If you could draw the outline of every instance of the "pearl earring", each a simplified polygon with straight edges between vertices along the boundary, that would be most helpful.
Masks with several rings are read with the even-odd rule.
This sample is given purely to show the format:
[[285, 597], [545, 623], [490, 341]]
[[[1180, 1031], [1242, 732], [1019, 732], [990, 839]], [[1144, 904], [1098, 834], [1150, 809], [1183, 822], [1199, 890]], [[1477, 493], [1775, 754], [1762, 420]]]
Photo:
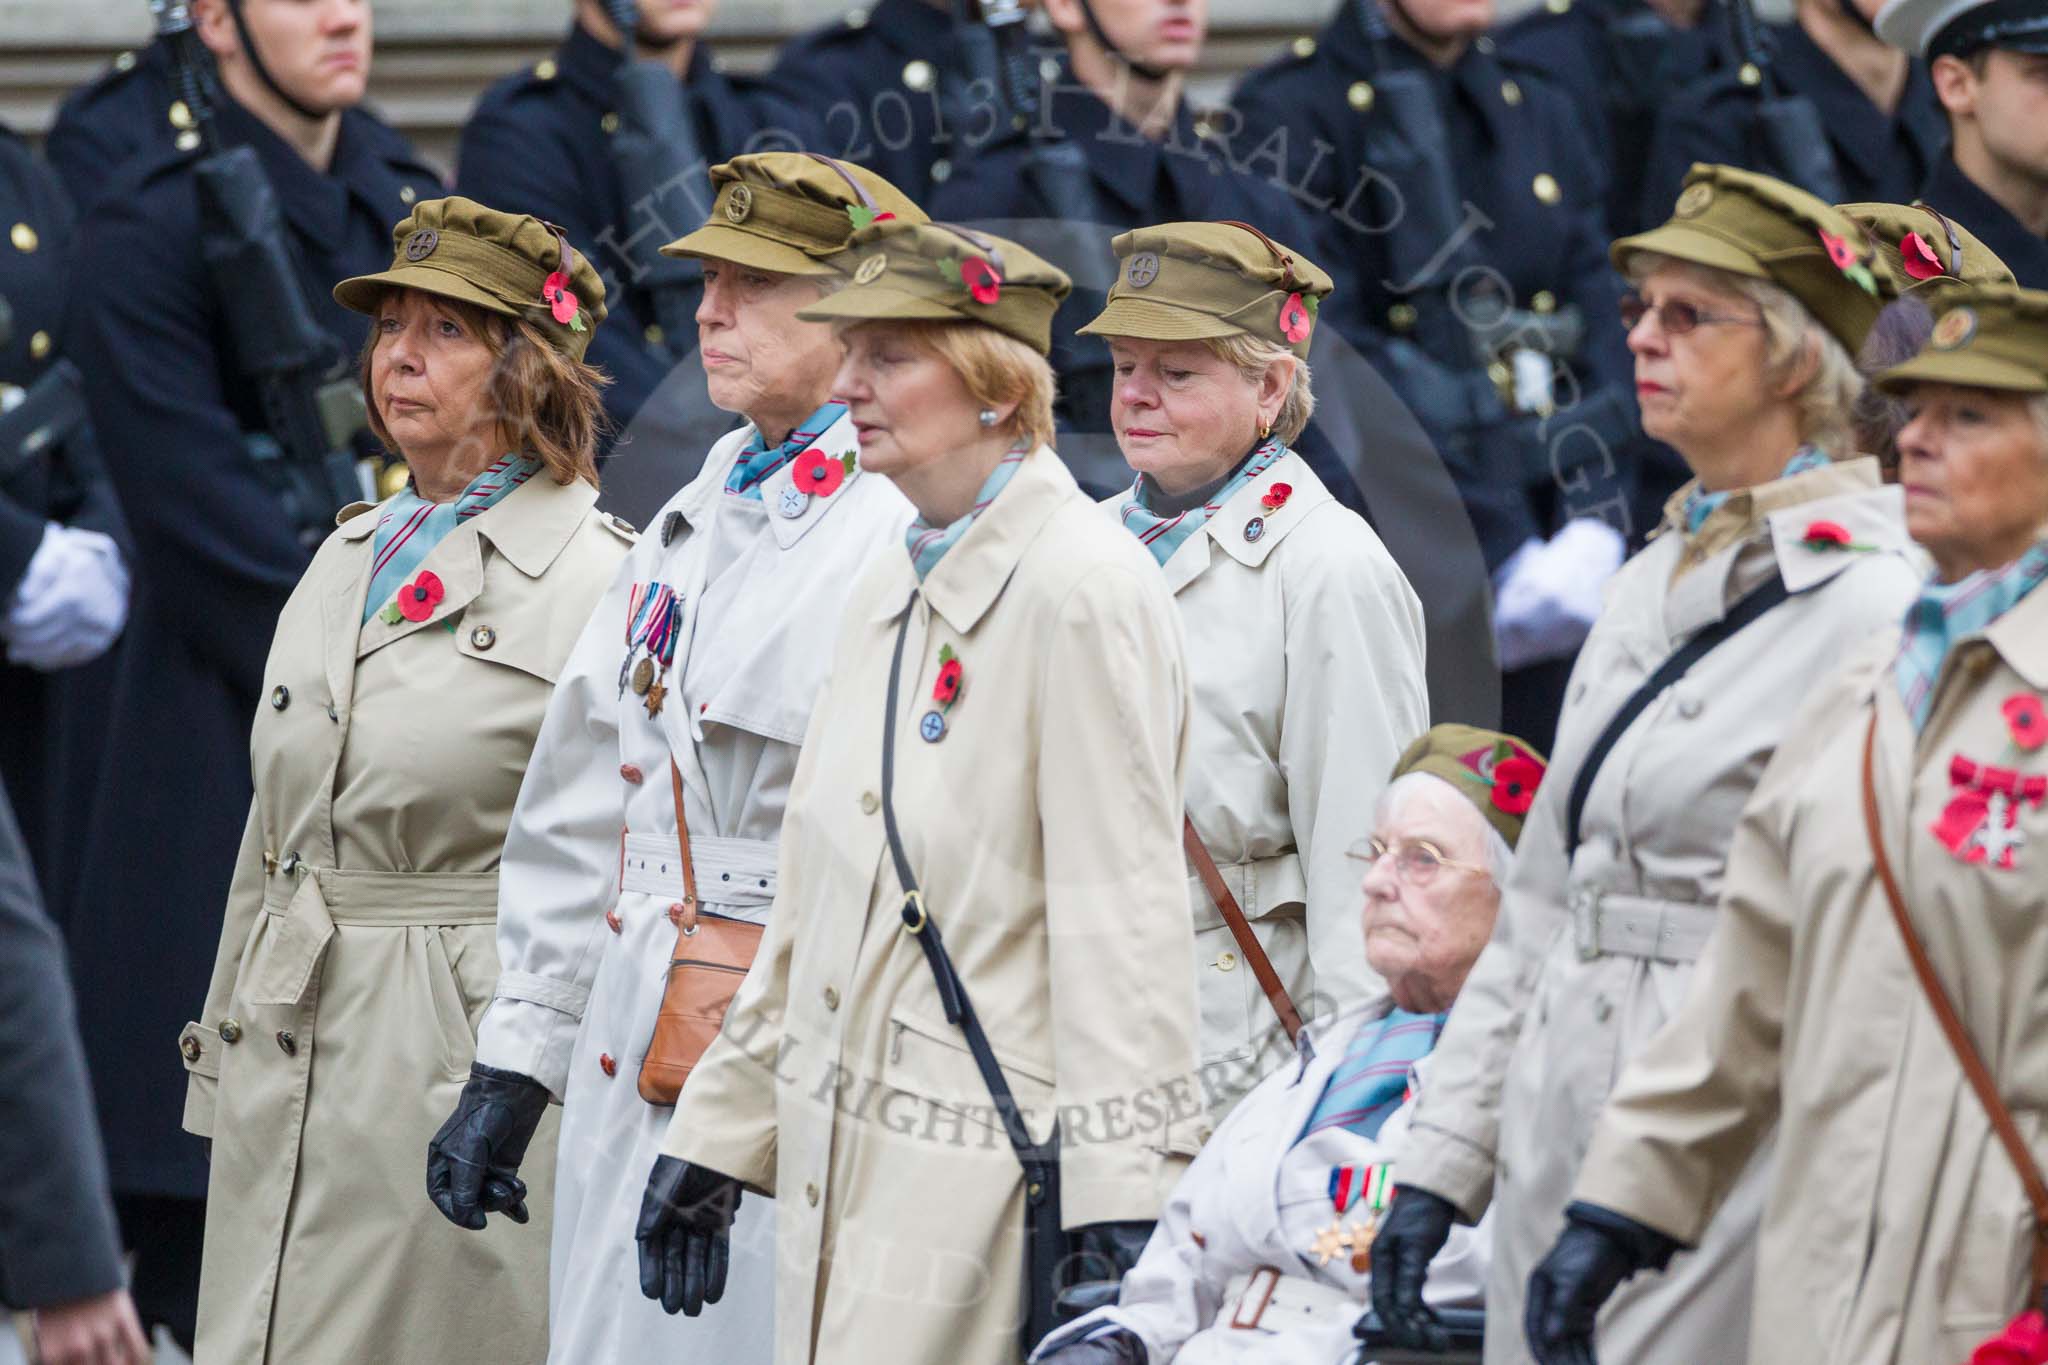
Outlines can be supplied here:
[[978, 412], [978, 421], [983, 428], [993, 428], [999, 420], [998, 414], [994, 409], [984, 408]]

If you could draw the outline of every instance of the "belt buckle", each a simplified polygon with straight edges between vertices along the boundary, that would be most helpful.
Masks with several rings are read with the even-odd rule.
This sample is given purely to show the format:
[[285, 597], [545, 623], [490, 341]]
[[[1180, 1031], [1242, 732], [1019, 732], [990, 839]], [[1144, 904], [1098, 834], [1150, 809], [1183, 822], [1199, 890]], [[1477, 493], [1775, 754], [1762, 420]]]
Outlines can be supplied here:
[[1574, 936], [1580, 961], [1590, 961], [1601, 955], [1599, 943], [1600, 915], [1600, 894], [1597, 889], [1582, 887], [1572, 893], [1569, 904], [1573, 916]]
[[[1257, 1328], [1276, 1288], [1280, 1273], [1275, 1267], [1262, 1266], [1252, 1273], [1229, 1322], [1230, 1328], [1237, 1330], [1251, 1330]], [[1255, 1293], [1256, 1302], [1247, 1318], [1246, 1307], [1253, 1304]]]

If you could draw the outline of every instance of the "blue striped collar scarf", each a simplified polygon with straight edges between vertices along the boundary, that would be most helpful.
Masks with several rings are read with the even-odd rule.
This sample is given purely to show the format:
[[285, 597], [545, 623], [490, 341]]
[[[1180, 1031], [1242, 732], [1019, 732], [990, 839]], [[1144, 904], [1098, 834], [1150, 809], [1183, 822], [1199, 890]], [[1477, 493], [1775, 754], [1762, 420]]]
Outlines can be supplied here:
[[[1708, 492], [1696, 485], [1686, 494], [1683, 505], [1684, 529], [1688, 535], [1697, 534], [1709, 516], [1740, 490]], [[1803, 445], [1796, 451], [1779, 476], [1782, 479], [1830, 465], [1831, 461], [1823, 451], [1811, 445]]]
[[383, 504], [372, 540], [373, 565], [364, 605], [363, 620], [366, 624], [410, 578], [431, 550], [462, 524], [483, 513], [542, 470], [538, 459], [507, 454], [483, 471], [450, 503], [431, 503], [420, 497], [410, 482]]
[[846, 405], [836, 401], [827, 401], [783, 441], [773, 448], [768, 448], [762, 435], [757, 428], [728, 476], [725, 485], [725, 493], [756, 501], [762, 501], [761, 484], [808, 447], [846, 413]]
[[1270, 468], [1289, 451], [1279, 438], [1266, 438], [1253, 448], [1235, 473], [1201, 504], [1168, 515], [1153, 511], [1147, 500], [1151, 491], [1143, 474], [1135, 481], [1120, 508], [1121, 523], [1133, 533], [1163, 567], [1183, 542], [1196, 533], [1243, 488]]
[[906, 544], [919, 581], [925, 580], [949, 548], [962, 537], [974, 521], [1001, 493], [1029, 453], [1021, 442], [1004, 455], [984, 482], [970, 511], [964, 516], [942, 527], [934, 527], [920, 515], [912, 521], [906, 533]]
[[1375, 1138], [1385, 1121], [1400, 1106], [1407, 1091], [1409, 1073], [1416, 1063], [1433, 1049], [1447, 1018], [1447, 1014], [1417, 1014], [1395, 1008], [1375, 1024], [1363, 1024], [1352, 1036], [1342, 1060], [1337, 1064], [1301, 1136], [1340, 1126], [1368, 1138]]
[[1901, 647], [1892, 664], [1891, 675], [1916, 729], [1924, 728], [1932, 712], [1935, 688], [1943, 661], [1959, 640], [1982, 632], [2048, 578], [2048, 541], [2037, 543], [2013, 562], [1999, 569], [1981, 570], [1950, 584], [1929, 580], [1905, 614]]

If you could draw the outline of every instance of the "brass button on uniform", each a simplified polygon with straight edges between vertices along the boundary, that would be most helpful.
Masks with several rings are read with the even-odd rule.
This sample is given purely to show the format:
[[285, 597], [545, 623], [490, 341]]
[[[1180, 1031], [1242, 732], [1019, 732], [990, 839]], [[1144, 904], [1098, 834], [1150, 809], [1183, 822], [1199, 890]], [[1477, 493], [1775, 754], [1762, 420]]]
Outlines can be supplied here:
[[136, 54], [132, 51], [124, 51], [117, 55], [112, 64], [114, 69], [119, 72], [125, 73], [133, 69], [137, 62]]
[[275, 710], [281, 711], [287, 708], [290, 702], [290, 696], [289, 689], [282, 683], [273, 688], [270, 700], [272, 705]]
[[820, 1192], [815, 1182], [806, 1185], [805, 1194], [807, 1203], [814, 1207], [818, 1204], [820, 1197]]
[[1315, 38], [1311, 36], [1299, 36], [1292, 41], [1291, 48], [1293, 53], [1297, 58], [1304, 59], [1312, 57], [1317, 49], [1317, 43]]
[[657, 324], [650, 324], [645, 327], [643, 334], [646, 341], [651, 345], [662, 345], [665, 339], [665, 334], [662, 328]]
[[1520, 87], [1513, 79], [1503, 80], [1501, 87], [1501, 96], [1504, 102], [1511, 107], [1519, 105], [1522, 101], [1523, 95]]
[[1562, 196], [1559, 184], [1551, 174], [1546, 172], [1537, 174], [1532, 183], [1532, 190], [1536, 198], [1545, 205], [1555, 205], [1560, 202]]
[[1761, 84], [1762, 76], [1760, 68], [1753, 63], [1743, 62], [1738, 71], [1738, 80], [1743, 86], [1753, 88]]
[[1415, 325], [1418, 315], [1414, 306], [1406, 303], [1397, 303], [1388, 310], [1388, 322], [1396, 331], [1407, 331]]
[[845, 25], [850, 29], [860, 29], [865, 27], [870, 17], [866, 9], [856, 8], [848, 12], [845, 17]]
[[272, 850], [265, 850], [262, 856], [262, 861], [266, 874], [273, 874], [278, 870], [279, 864], [277, 856]]
[[182, 1054], [188, 1062], [197, 1062], [202, 1054], [202, 1045], [196, 1036], [188, 1034], [180, 1041], [180, 1049]]
[[182, 130], [193, 130], [196, 125], [196, 120], [188, 104], [181, 99], [176, 99], [168, 106], [167, 115], [168, 120], [173, 127]]
[[288, 1056], [295, 1056], [297, 1051], [297, 1043], [293, 1033], [286, 1030], [279, 1030], [275, 1036], [278, 1046]]
[[34, 227], [27, 222], [16, 222], [10, 232], [11, 243], [19, 251], [25, 253], [35, 252], [39, 245], [39, 236]]
[[239, 1042], [243, 1032], [242, 1025], [232, 1017], [221, 1021], [217, 1031], [223, 1043], [232, 1044]]
[[53, 349], [53, 340], [47, 331], [39, 329], [32, 334], [29, 345], [29, 354], [32, 359], [39, 360], [46, 359]]
[[487, 625], [479, 625], [474, 627], [470, 635], [470, 642], [473, 647], [481, 651], [492, 648], [496, 640], [495, 629]]
[[824, 989], [823, 997], [828, 1010], [836, 1011], [840, 1002], [840, 997], [835, 987], [828, 986]]
[[1375, 94], [1372, 84], [1362, 80], [1352, 83], [1348, 88], [1346, 98], [1351, 108], [1362, 113], [1370, 110], [1375, 100]]
[[933, 161], [930, 171], [930, 176], [934, 183], [942, 183], [949, 179], [952, 171], [951, 161], [943, 157]]
[[902, 70], [901, 76], [904, 84], [912, 90], [920, 92], [928, 91], [932, 86], [934, 78], [933, 68], [929, 62], [917, 58], [906, 64]]
[[607, 134], [615, 134], [620, 126], [619, 116], [614, 112], [607, 112], [602, 116], [601, 123], [602, 131]]
[[1532, 296], [1531, 305], [1535, 312], [1542, 314], [1552, 314], [1556, 308], [1556, 299], [1553, 293], [1547, 290], [1539, 290]]
[[556, 78], [558, 71], [558, 65], [551, 57], [540, 61], [533, 67], [533, 73], [536, 78], [543, 81], [550, 81]]
[[874, 814], [879, 807], [879, 798], [873, 791], [862, 792], [859, 801], [860, 808], [864, 814]]

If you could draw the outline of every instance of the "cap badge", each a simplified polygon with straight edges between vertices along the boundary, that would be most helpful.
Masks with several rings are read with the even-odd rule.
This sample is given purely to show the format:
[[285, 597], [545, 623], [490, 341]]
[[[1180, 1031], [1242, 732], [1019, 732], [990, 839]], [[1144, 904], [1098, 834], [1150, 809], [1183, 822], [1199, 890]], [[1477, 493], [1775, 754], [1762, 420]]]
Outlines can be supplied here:
[[1957, 307], [1944, 314], [1936, 324], [1930, 336], [1930, 347], [1939, 350], [1953, 350], [1966, 344], [1974, 335], [1977, 329], [1977, 316], [1970, 307]]
[[742, 183], [733, 186], [726, 200], [723, 212], [728, 220], [736, 224], [745, 221], [750, 215], [753, 203], [753, 193], [750, 187]]
[[1687, 186], [1677, 199], [1674, 209], [1674, 216], [1680, 218], [1690, 218], [1698, 216], [1710, 206], [1714, 198], [1713, 186], [1703, 182]]
[[403, 248], [403, 254], [408, 261], [417, 262], [432, 254], [438, 246], [438, 233], [431, 229], [419, 229], [410, 234], [405, 241]]
[[1140, 252], [1130, 258], [1126, 267], [1126, 281], [1134, 288], [1146, 288], [1157, 278], [1159, 271], [1159, 258], [1155, 252]]
[[884, 254], [878, 253], [863, 260], [855, 272], [853, 278], [855, 283], [859, 285], [871, 284], [887, 270], [887, 259]]

